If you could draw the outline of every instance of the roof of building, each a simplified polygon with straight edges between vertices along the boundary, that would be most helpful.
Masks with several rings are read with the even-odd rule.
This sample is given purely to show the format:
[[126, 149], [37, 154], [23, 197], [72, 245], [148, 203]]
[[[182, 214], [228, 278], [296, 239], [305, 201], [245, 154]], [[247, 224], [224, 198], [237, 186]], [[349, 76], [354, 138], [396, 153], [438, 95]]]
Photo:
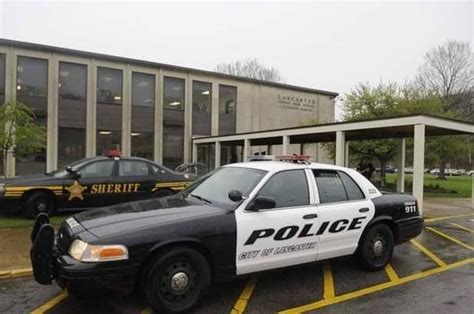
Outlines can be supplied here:
[[198, 74], [221, 77], [222, 78], [236, 80], [249, 83], [265, 85], [278, 88], [282, 88], [305, 92], [311, 93], [315, 93], [332, 97], [338, 96], [339, 94], [335, 92], [304, 87], [274, 82], [265, 81], [238, 76], [225, 74], [217, 72], [174, 65], [149, 61], [97, 53], [78, 50], [52, 46], [8, 39], [0, 38], [0, 45], [17, 47], [20, 48], [48, 52], [52, 52], [81, 57], [101, 59], [105, 61], [120, 62], [143, 66], [154, 67], [165, 69]]

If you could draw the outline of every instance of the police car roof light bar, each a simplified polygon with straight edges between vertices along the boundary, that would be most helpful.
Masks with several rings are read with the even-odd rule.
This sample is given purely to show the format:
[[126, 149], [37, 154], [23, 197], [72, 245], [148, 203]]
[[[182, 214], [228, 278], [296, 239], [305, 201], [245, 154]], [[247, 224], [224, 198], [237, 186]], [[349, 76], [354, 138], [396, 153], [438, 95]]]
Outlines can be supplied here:
[[307, 155], [303, 155], [293, 154], [294, 155], [279, 156], [275, 156], [276, 160], [282, 161], [286, 161], [296, 163], [310, 163], [311, 156]]
[[106, 151], [105, 155], [110, 158], [120, 158], [121, 156], [122, 155], [120, 150], [110, 150]]

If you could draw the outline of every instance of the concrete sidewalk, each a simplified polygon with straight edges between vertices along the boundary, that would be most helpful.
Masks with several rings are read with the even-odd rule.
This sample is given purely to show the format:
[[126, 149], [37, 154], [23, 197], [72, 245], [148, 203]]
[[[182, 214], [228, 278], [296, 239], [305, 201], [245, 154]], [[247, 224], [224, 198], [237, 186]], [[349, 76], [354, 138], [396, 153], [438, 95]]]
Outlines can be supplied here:
[[[18, 229], [0, 229], [0, 272], [4, 271], [28, 268], [31, 268], [29, 253], [31, 246], [31, 242], [30, 238], [31, 228], [20, 228]], [[430, 218], [444, 216], [450, 216], [474, 213], [474, 210], [471, 209], [471, 199], [469, 198], [458, 199], [448, 198], [425, 198], [424, 218]]]

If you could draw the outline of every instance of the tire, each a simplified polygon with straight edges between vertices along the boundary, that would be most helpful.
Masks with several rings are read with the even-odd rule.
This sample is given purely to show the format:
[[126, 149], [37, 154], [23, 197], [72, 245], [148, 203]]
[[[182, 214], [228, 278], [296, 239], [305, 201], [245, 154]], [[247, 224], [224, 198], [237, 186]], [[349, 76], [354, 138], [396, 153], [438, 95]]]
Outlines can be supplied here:
[[24, 214], [27, 218], [32, 219], [36, 218], [37, 214], [44, 212], [51, 216], [54, 213], [56, 209], [55, 201], [53, 197], [47, 192], [41, 191], [37, 191], [39, 192], [34, 192], [26, 198], [24, 210]]
[[371, 227], [365, 235], [360, 244], [358, 249], [360, 263], [363, 268], [370, 271], [376, 271], [384, 269], [389, 262], [392, 256], [394, 247], [394, 237], [390, 227], [383, 223], [381, 224], [377, 224]]
[[160, 198], [170, 196], [176, 193], [173, 191], [169, 189], [161, 189], [157, 191], [152, 195], [156, 198]]
[[164, 312], [173, 313], [187, 311], [197, 303], [210, 284], [211, 278], [209, 266], [207, 261], [203, 255], [192, 249], [184, 247], [178, 247], [169, 250], [156, 257], [152, 264], [146, 277], [145, 290], [145, 294], [149, 303], [155, 312], [160, 313]]

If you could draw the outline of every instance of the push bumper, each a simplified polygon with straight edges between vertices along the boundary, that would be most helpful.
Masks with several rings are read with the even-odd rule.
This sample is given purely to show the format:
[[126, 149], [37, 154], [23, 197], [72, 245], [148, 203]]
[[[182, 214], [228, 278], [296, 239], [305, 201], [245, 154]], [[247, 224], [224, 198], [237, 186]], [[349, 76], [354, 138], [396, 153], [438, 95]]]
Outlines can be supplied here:
[[50, 225], [46, 214], [40, 214], [37, 218], [31, 236], [33, 243], [30, 254], [34, 277], [37, 282], [44, 285], [50, 285], [55, 280], [61, 288], [66, 288], [73, 285], [82, 289], [101, 289], [116, 290], [127, 293], [132, 291], [135, 284], [137, 269], [129, 265], [128, 261], [95, 263], [86, 263], [78, 261], [66, 254], [61, 253], [59, 249], [55, 244], [54, 228]]
[[397, 221], [398, 233], [398, 240], [396, 244], [400, 244], [416, 237], [423, 231], [424, 223], [424, 219], [420, 217], [412, 217], [404, 220]]

